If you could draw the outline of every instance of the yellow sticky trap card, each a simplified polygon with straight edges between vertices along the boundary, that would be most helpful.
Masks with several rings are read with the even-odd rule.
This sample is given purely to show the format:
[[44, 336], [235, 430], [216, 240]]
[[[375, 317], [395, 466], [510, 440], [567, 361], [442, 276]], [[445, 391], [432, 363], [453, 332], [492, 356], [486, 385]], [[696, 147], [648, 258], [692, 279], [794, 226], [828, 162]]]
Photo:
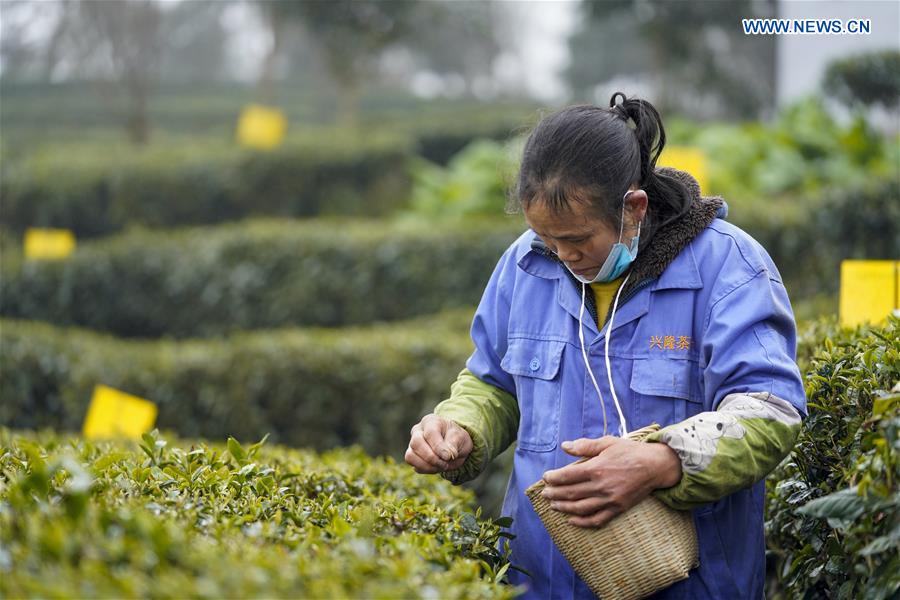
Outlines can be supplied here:
[[283, 112], [278, 109], [255, 104], [251, 104], [244, 108], [239, 118], [237, 133], [238, 142], [243, 146], [260, 149], [271, 149], [280, 145], [284, 138], [287, 126], [287, 120]]
[[83, 435], [87, 438], [99, 438], [122, 437], [140, 439], [141, 435], [153, 428], [157, 415], [157, 406], [152, 402], [103, 385], [96, 385], [83, 426]]
[[36, 260], [59, 260], [68, 258], [74, 252], [76, 245], [76, 240], [72, 231], [65, 229], [37, 228], [30, 228], [25, 231], [24, 242], [25, 259]]
[[708, 178], [706, 157], [702, 150], [698, 148], [686, 146], [667, 146], [661, 154], [657, 162], [657, 166], [665, 166], [688, 172], [697, 180], [702, 193], [708, 193], [707, 186]]
[[900, 261], [882, 260], [846, 260], [841, 263], [839, 309], [841, 327], [854, 327], [863, 323], [882, 324], [893, 311], [900, 309]]

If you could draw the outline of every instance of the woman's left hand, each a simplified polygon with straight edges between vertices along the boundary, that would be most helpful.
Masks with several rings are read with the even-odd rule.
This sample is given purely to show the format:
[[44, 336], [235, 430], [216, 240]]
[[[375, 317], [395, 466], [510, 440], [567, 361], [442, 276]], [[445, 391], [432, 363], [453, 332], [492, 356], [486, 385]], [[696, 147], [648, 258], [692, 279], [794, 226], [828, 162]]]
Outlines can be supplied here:
[[679, 483], [681, 476], [681, 462], [673, 450], [663, 443], [646, 443], [610, 436], [595, 439], [584, 438], [562, 444], [563, 450], [575, 456], [592, 456], [588, 461], [545, 472], [542, 478], [547, 484], [542, 493], [554, 509], [574, 515], [568, 520], [571, 524], [584, 527], [601, 527], [617, 515], [636, 505], [655, 489], [669, 487]]

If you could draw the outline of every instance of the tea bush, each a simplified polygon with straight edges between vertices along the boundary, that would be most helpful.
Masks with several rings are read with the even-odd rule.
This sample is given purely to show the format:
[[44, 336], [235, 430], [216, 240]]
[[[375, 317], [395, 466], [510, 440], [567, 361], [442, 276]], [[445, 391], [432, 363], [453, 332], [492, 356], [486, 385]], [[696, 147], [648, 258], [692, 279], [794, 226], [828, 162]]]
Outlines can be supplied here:
[[900, 590], [900, 405], [900, 319], [894, 317], [886, 328], [867, 328], [831, 334], [811, 359], [806, 377], [809, 416], [805, 421], [794, 450], [768, 478], [766, 535], [777, 581], [772, 583], [773, 590], [789, 598], [893, 598]]
[[219, 438], [231, 435], [246, 439], [272, 432], [273, 441], [321, 449], [358, 443], [371, 453], [403, 457], [412, 424], [444, 398], [473, 348], [468, 333], [472, 313], [471, 309], [399, 324], [337, 329], [284, 329], [231, 335], [225, 339], [178, 341], [127, 341], [82, 330], [54, 327], [48, 324], [5, 320], [0, 322], [0, 425], [31, 429], [46, 427], [69, 431], [81, 428], [94, 385], [101, 383], [157, 402], [159, 427], [175, 429], [180, 435]]
[[141, 230], [81, 244], [69, 260], [56, 262], [28, 262], [18, 253], [7, 252], [0, 260], [4, 282], [0, 289], [0, 314], [7, 317], [34, 319], [65, 325], [77, 325], [126, 337], [190, 337], [219, 335], [236, 330], [303, 325], [330, 326], [397, 320], [477, 303], [494, 266], [505, 249], [526, 228], [518, 216], [502, 220], [470, 220], [437, 228], [430, 224], [338, 220], [284, 221], [261, 220], [167, 232]]
[[161, 143], [140, 150], [123, 144], [60, 143], [19, 158], [0, 162], [0, 194], [3, 198], [2, 225], [19, 233], [28, 227], [60, 227], [73, 230], [79, 238], [109, 234], [132, 224], [156, 227], [213, 223], [257, 215], [306, 217], [320, 214], [370, 216], [390, 214], [406, 201], [410, 187], [405, 164], [412, 150], [412, 142], [403, 136], [384, 134], [361, 135], [337, 131], [309, 131], [290, 139], [282, 148], [266, 152], [243, 150], [215, 139]]
[[[166, 105], [178, 115], [158, 116], [172, 127], [155, 135], [151, 143], [142, 149], [125, 143], [121, 133], [85, 125], [83, 117], [41, 132], [58, 100], [47, 98], [60, 90], [42, 90], [40, 85], [13, 91], [2, 110], [4, 129], [13, 133], [0, 147], [0, 195], [4, 200], [0, 224], [21, 233], [26, 227], [62, 227], [74, 230], [80, 238], [109, 234], [135, 224], [158, 227], [216, 223], [251, 216], [279, 215], [301, 217], [320, 215], [383, 216], [405, 206], [410, 194], [409, 163], [416, 157], [443, 164], [474, 139], [503, 139], [530, 119], [530, 107], [516, 104], [452, 103], [446, 106], [439, 102], [401, 107], [394, 113], [381, 106], [364, 114], [358, 129], [320, 126], [325, 121], [294, 112], [299, 107], [310, 108], [308, 97], [287, 110], [293, 122], [285, 144], [277, 150], [260, 152], [240, 149], [234, 142], [233, 124], [245, 99], [235, 98], [223, 106], [220, 90], [205, 90], [200, 98], [170, 98]], [[52, 116], [71, 120], [73, 97], [68, 95], [64, 110]], [[96, 102], [85, 102], [77, 111], [96, 112]], [[205, 131], [195, 131], [197, 123], [206, 123]], [[80, 101], [86, 100], [78, 90], [72, 90]]]
[[833, 188], [817, 196], [814, 203], [798, 199], [783, 204], [730, 209], [728, 220], [743, 228], [763, 245], [776, 263], [792, 297], [804, 298], [823, 293], [838, 295], [840, 264], [844, 259], [896, 259], [900, 254], [900, 180], [894, 178], [874, 178], [862, 184]]
[[171, 445], [154, 433], [145, 435], [142, 443], [95, 443], [48, 434], [27, 434], [0, 430], [0, 597], [70, 598], [75, 597], [210, 598], [235, 597], [512, 598], [516, 589], [501, 582], [510, 566], [502, 529], [510, 520], [485, 521], [471, 511], [472, 495], [435, 477], [423, 477], [389, 459], [371, 459], [357, 447], [321, 454], [255, 445], [245, 448], [232, 438], [224, 445], [179, 441]]

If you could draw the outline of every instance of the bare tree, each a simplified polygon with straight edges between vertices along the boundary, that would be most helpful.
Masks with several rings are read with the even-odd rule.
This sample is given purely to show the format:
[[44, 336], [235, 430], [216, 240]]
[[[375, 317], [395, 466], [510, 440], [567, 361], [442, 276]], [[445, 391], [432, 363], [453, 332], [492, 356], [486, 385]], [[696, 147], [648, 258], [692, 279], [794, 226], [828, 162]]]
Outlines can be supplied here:
[[154, 0], [132, 0], [125, 2], [102, 2], [94, 0], [81, 0], [79, 5], [81, 21], [84, 26], [80, 31], [83, 37], [82, 42], [96, 59], [102, 61], [110, 72], [111, 78], [126, 94], [127, 104], [125, 123], [130, 139], [137, 144], [144, 144], [149, 140], [150, 128], [147, 113], [148, 96], [157, 78], [162, 44], [161, 35], [162, 14], [159, 4]]

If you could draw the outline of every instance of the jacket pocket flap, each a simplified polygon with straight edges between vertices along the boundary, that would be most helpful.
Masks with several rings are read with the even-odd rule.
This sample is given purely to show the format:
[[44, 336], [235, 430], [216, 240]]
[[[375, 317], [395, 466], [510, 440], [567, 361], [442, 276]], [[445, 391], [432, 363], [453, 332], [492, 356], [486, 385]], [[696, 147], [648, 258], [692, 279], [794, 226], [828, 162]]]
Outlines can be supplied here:
[[558, 372], [565, 342], [560, 341], [514, 338], [508, 340], [508, 349], [501, 362], [501, 367], [510, 374], [549, 380], [554, 379]]
[[692, 386], [691, 380], [694, 364], [689, 360], [657, 359], [638, 359], [634, 361], [630, 386], [632, 390], [645, 395], [672, 397], [698, 402], [703, 400], [697, 395], [691, 394]]

